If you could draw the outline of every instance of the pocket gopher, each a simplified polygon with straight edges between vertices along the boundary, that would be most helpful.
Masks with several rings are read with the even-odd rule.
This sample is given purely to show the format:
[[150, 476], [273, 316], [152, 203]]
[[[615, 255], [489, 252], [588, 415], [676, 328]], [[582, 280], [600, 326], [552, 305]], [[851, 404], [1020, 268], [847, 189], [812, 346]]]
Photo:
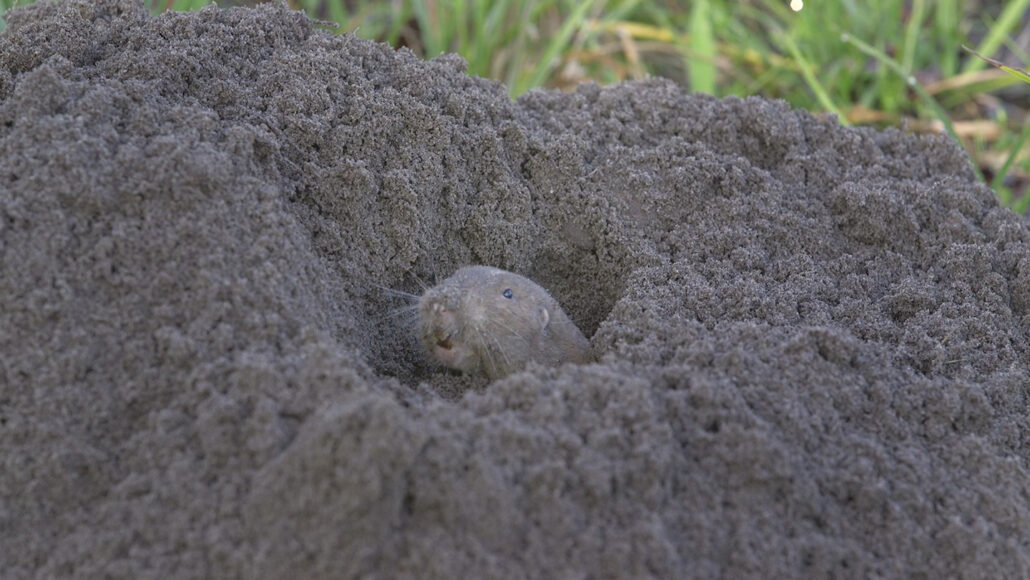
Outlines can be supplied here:
[[522, 369], [530, 361], [551, 365], [567, 362], [584, 363], [591, 359], [589, 342], [544, 288], [524, 277], [501, 269], [484, 266], [462, 267], [448, 278], [424, 293], [418, 304], [420, 339], [429, 353], [444, 366], [468, 373], [485, 375], [493, 380]]

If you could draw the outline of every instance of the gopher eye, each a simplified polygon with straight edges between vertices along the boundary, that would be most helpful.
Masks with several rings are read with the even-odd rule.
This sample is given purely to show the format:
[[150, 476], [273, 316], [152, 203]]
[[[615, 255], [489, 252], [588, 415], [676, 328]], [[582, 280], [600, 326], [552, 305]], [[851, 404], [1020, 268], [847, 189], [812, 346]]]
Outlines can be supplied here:
[[502, 292], [503, 296], [508, 299], [512, 299], [513, 298], [513, 294], [512, 290], [510, 288], [506, 289]]

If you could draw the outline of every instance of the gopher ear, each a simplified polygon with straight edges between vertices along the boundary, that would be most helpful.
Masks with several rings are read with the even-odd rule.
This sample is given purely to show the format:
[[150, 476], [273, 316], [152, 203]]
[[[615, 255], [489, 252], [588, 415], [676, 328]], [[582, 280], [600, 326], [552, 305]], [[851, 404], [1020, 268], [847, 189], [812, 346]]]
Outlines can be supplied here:
[[546, 328], [549, 322], [550, 318], [550, 314], [546, 307], [540, 306], [538, 310], [538, 318], [541, 330], [542, 329]]

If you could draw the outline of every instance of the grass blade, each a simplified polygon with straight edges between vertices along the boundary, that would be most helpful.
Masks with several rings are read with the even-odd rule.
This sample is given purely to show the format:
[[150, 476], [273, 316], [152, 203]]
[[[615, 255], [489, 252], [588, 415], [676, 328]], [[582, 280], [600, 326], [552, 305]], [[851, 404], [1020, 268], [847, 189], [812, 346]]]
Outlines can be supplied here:
[[436, 19], [432, 17], [427, 9], [427, 2], [417, 0], [411, 3], [413, 12], [419, 27], [419, 37], [422, 43], [422, 55], [426, 58], [432, 58], [439, 55], [442, 50], [441, 46], [439, 33], [440, 29], [436, 24]]
[[468, 25], [466, 17], [469, 12], [465, 0], [454, 0], [453, 15], [454, 13], [454, 33], [456, 37], [457, 45], [454, 49], [460, 54], [465, 54], [469, 52]]
[[811, 63], [805, 58], [791, 37], [785, 33], [781, 33], [780, 38], [799, 67], [803, 77], [823, 108], [837, 116], [839, 122], [845, 126], [849, 124], [847, 119], [836, 106], [823, 86], [816, 77]]
[[[1014, 0], [1007, 3], [998, 19], [989, 30], [987, 35], [977, 49], [980, 54], [993, 54], [1005, 41], [1008, 36], [1019, 23], [1030, 4], [1030, 0]], [[982, 69], [985, 63], [975, 59], [969, 59], [962, 71], [967, 72]]]
[[528, 81], [522, 81], [515, 85], [515, 96], [531, 88], [541, 86], [556, 66], [559, 55], [569, 43], [574, 32], [583, 26], [588, 12], [594, 5], [595, 0], [581, 1], [574, 12], [570, 14], [545, 50]]
[[694, 57], [687, 63], [687, 67], [691, 90], [711, 94], [716, 93], [715, 45], [710, 12], [710, 4], [708, 0], [699, 0], [692, 7], [689, 24], [690, 34], [690, 43]]
[[[956, 0], [939, 0], [934, 9], [934, 25], [936, 37], [945, 39], [949, 46], [959, 45], [959, 21], [960, 9]], [[949, 78], [955, 75], [958, 71], [957, 59], [958, 55], [957, 51], [951, 50], [941, 50], [939, 57], [939, 64], [943, 78]]]
[[924, 17], [925, 7], [925, 0], [913, 0], [908, 22], [905, 27], [904, 45], [901, 64], [907, 75], [912, 73], [916, 44], [921, 31]]
[[[1024, 126], [1020, 135], [1003, 164], [994, 177], [991, 185], [995, 190], [999, 190], [1011, 167], [1027, 143], [1030, 138], [1030, 117], [1024, 121]], [[1030, 193], [1019, 202], [1030, 204]], [[1026, 213], [1026, 206], [1019, 210], [1020, 215]]]
[[1030, 83], [1030, 74], [1025, 70], [1013, 67], [1010, 67], [999, 61], [984, 56], [978, 52], [963, 45], [962, 48], [967, 51], [973, 54], [987, 63], [1010, 74], [1026, 83]]

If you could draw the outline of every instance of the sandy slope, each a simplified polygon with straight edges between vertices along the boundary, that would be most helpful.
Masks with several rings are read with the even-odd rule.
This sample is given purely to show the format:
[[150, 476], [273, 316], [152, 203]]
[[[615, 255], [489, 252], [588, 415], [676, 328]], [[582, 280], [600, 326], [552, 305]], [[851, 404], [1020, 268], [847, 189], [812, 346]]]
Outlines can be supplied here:
[[[1030, 230], [972, 178], [964, 153], [946, 141], [851, 129], [775, 102], [690, 96], [662, 81], [508, 98], [502, 86], [466, 76], [456, 56], [428, 61], [348, 36], [330, 36], [283, 7], [149, 16], [137, 3], [106, 0], [40, 4], [13, 14], [0, 42], [0, 565], [5, 577], [518, 577], [1025, 577], [1030, 571], [1030, 421], [1027, 409], [1030, 319]], [[392, 310], [404, 306], [375, 285], [418, 293], [420, 283], [469, 263], [491, 264], [529, 275], [553, 291], [602, 355], [598, 365], [531, 370], [489, 385], [433, 369]]]

